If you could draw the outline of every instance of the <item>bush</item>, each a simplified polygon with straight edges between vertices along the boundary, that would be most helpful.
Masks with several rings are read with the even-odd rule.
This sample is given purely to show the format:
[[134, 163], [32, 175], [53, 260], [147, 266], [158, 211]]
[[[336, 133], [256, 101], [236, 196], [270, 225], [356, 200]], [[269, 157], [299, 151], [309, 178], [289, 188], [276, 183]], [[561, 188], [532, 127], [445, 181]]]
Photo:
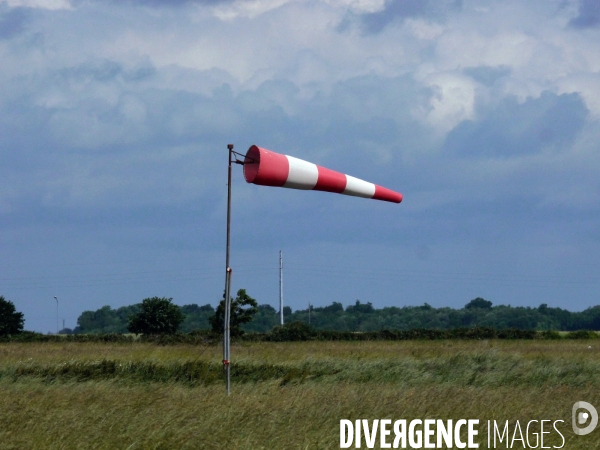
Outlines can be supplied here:
[[575, 331], [567, 333], [565, 337], [569, 339], [596, 339], [600, 338], [598, 334], [593, 331], [583, 330], [578, 330], [580, 331]]
[[268, 335], [268, 340], [276, 342], [291, 341], [305, 341], [311, 339], [311, 331], [307, 324], [300, 322], [293, 322], [283, 325], [274, 327], [272, 331]]
[[552, 330], [547, 330], [539, 332], [539, 337], [542, 339], [552, 340], [556, 340], [561, 339], [561, 336], [559, 332]]

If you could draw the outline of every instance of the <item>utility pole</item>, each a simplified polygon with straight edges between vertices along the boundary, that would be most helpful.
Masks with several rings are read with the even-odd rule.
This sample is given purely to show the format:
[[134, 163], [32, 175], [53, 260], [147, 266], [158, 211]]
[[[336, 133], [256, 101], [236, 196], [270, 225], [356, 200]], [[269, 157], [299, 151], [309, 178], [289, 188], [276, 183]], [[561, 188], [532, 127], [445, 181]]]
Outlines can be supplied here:
[[308, 324], [310, 328], [311, 322], [311, 306], [309, 301], [308, 306]]
[[284, 325], [283, 299], [283, 267], [282, 252], [280, 249], [279, 256], [279, 292], [280, 314], [280, 325]]
[[54, 296], [54, 298], [56, 301], [56, 308], [57, 306], [56, 313], [56, 327], [57, 329], [56, 334], [59, 334], [59, 322], [58, 305], [58, 300], [57, 296]]

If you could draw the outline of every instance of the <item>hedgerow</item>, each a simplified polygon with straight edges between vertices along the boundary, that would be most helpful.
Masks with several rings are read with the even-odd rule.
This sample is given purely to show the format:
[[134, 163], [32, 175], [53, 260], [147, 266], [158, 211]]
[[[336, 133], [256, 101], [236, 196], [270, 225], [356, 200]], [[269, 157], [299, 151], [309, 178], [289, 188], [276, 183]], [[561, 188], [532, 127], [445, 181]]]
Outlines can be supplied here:
[[[293, 322], [280, 326], [276, 326], [268, 333], [249, 333], [232, 338], [234, 342], [286, 342], [309, 341], [398, 341], [421, 340], [483, 340], [494, 339], [505, 340], [599, 339], [600, 335], [593, 331], [583, 330], [568, 332], [526, 330], [514, 328], [498, 329], [487, 327], [457, 328], [445, 330], [420, 328], [408, 330], [386, 330], [363, 332], [339, 331], [314, 329], [301, 322]], [[187, 344], [194, 345], [214, 345], [222, 342], [222, 334], [207, 330], [198, 330], [188, 333], [136, 335], [114, 333], [102, 334], [47, 335], [27, 331], [12, 335], [0, 336], [0, 342], [91, 342], [124, 343], [142, 342], [163, 345]]]

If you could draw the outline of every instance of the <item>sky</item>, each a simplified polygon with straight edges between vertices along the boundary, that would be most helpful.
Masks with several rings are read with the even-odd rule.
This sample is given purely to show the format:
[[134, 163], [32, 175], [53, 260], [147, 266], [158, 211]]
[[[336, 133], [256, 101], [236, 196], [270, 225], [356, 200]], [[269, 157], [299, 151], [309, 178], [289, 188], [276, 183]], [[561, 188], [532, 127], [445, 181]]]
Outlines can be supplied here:
[[244, 181], [240, 165], [233, 168], [231, 265], [234, 291], [243, 288], [261, 304], [279, 305], [279, 250], [284, 256], [283, 303], [296, 309], [340, 303], [371, 302], [375, 307], [428, 305], [459, 308], [478, 296], [498, 304], [536, 307], [543, 303], [577, 312], [600, 303], [600, 6], [596, 0], [168, 0], [0, 0], [0, 293], [25, 315], [25, 329], [43, 332], [74, 326], [83, 310], [130, 305], [152, 296], [173, 298], [174, 304], [217, 304], [224, 289], [228, 143], [242, 154], [253, 144], [324, 166], [402, 192], [404, 201], [397, 204], [333, 194], [250, 185]]

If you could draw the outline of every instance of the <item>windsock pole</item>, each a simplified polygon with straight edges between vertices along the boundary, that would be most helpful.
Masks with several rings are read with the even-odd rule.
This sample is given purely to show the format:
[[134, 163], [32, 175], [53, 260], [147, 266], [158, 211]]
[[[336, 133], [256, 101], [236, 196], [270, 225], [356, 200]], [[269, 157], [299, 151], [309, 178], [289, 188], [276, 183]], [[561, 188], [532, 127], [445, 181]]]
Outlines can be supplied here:
[[226, 269], [225, 292], [224, 330], [223, 351], [223, 367], [226, 378], [226, 389], [227, 395], [230, 395], [230, 311], [231, 307], [230, 294], [231, 280], [232, 270], [230, 266], [230, 234], [231, 212], [232, 166], [233, 148], [233, 144], [228, 144], [228, 185], [227, 208], [227, 224], [226, 247]]
[[228, 175], [227, 214], [226, 254], [225, 299], [223, 348], [223, 368], [225, 373], [226, 383], [226, 389], [227, 395], [230, 395], [230, 339], [231, 305], [231, 284], [232, 270], [230, 266], [230, 235], [231, 213], [232, 174], [232, 163], [244, 165], [244, 161], [238, 160], [235, 155], [244, 156], [238, 153], [233, 150], [234, 144], [228, 144]]

